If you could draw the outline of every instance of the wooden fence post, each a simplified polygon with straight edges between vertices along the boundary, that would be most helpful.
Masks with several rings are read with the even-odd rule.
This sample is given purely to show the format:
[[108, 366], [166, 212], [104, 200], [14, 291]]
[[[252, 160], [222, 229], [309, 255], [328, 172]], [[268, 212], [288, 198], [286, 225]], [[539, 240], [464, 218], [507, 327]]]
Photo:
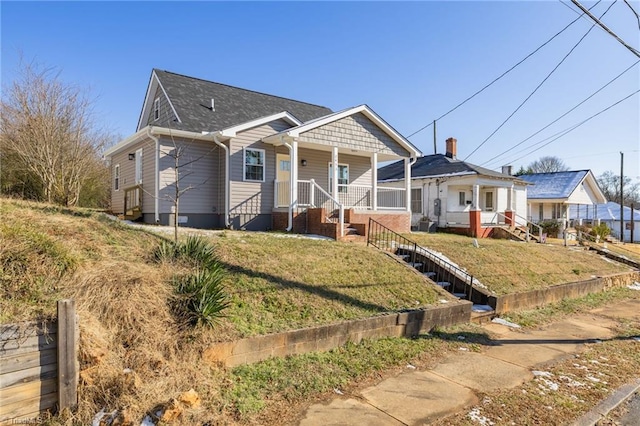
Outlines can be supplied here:
[[75, 301], [68, 299], [57, 301], [58, 327], [58, 385], [58, 406], [60, 411], [66, 408], [74, 408], [77, 404], [77, 387], [79, 376], [78, 354], [79, 338], [79, 334], [75, 308]]

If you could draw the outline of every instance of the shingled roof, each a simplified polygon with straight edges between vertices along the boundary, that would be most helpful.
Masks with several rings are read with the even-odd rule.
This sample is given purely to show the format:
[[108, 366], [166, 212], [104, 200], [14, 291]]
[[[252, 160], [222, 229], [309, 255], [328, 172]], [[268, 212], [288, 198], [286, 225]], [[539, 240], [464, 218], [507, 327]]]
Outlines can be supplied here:
[[528, 199], [559, 199], [568, 198], [584, 179], [589, 171], [587, 170], [579, 170], [577, 171], [569, 171], [545, 173], [541, 173], [522, 175], [521, 178], [534, 185], [528, 190]]
[[[504, 179], [522, 181], [516, 177], [491, 170], [440, 154], [435, 154], [418, 158], [416, 162], [411, 169], [411, 179], [441, 177], [445, 176], [480, 175]], [[404, 179], [404, 164], [402, 160], [383, 167], [378, 170], [378, 181], [392, 181]]]
[[[171, 124], [175, 129], [199, 132], [220, 130], [271, 115], [286, 111], [302, 122], [308, 121], [331, 113], [329, 108], [240, 88], [157, 69], [153, 69], [151, 86], [154, 73], [157, 78], [172, 107], [180, 120]], [[143, 107], [139, 129], [145, 126], [145, 107]], [[153, 101], [151, 92], [145, 101], [145, 105]], [[215, 99], [215, 111], [211, 107], [211, 99]]]

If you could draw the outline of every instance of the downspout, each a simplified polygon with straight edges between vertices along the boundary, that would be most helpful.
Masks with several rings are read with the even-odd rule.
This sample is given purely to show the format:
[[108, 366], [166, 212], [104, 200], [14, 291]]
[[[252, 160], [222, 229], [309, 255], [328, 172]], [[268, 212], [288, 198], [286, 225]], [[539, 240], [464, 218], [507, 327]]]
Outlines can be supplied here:
[[225, 154], [225, 190], [224, 213], [224, 225], [226, 229], [230, 227], [229, 215], [230, 203], [230, 161], [229, 148], [224, 144], [218, 140], [218, 134], [213, 133], [213, 141], [224, 150]]
[[[291, 231], [293, 227], [293, 209], [292, 202], [294, 198], [293, 189], [294, 185], [293, 184], [294, 174], [292, 170], [290, 170], [289, 200], [290, 202], [288, 208], [288, 225], [286, 229], [287, 233]], [[288, 143], [284, 142], [284, 135], [281, 135], [280, 138], [281, 143], [289, 150], [289, 154], [290, 162], [292, 162], [293, 158], [293, 147]]]
[[159, 173], [159, 154], [160, 149], [159, 138], [152, 135], [151, 130], [154, 127], [147, 127], [147, 136], [152, 139], [155, 143], [155, 157], [154, 161], [155, 165], [154, 202], [154, 220], [157, 225], [160, 221], [159, 210], [159, 182], [160, 178]]

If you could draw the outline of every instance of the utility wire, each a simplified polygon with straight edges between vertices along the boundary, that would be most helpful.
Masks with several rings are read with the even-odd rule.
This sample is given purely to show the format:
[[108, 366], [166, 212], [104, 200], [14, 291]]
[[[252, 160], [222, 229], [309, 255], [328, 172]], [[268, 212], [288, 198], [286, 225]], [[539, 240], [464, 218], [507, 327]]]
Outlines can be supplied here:
[[[582, 42], [595, 26], [593, 23], [589, 29], [551, 71], [547, 75], [538, 85], [518, 106], [496, 129], [469, 154], [463, 159], [465, 161], [476, 152], [510, 120], [524, 105], [542, 86], [555, 72]], [[615, 3], [612, 3], [604, 12], [601, 16], [602, 17], [608, 12]]]
[[[524, 155], [514, 159], [510, 162], [515, 162], [545, 147], [581, 126], [596, 117], [612, 108], [633, 96], [640, 92], [640, 88], [630, 94], [611, 105], [587, 118], [579, 123], [556, 134], [556, 135], [560, 135], [540, 146]], [[535, 144], [531, 146], [537, 145], [549, 139], [547, 138]]]
[[621, 77], [639, 63], [640, 63], [640, 60], [638, 60], [604, 85], [590, 95], [579, 103], [554, 120], [525, 139], [499, 154], [495, 156], [481, 164], [482, 167], [490, 163], [508, 153], [537, 135], [551, 126], [563, 118], [586, 102]]
[[598, 25], [602, 28], [612, 36], [619, 42], [638, 57], [640, 58], [640, 51], [627, 44], [627, 43], [618, 36], [603, 23], [598, 18], [591, 14], [591, 12], [579, 3], [578, 0], [570, 0], [578, 7]]
[[[510, 72], [528, 59], [553, 40], [561, 34], [577, 21], [585, 15], [580, 13], [580, 16], [572, 21], [561, 30], [518, 62], [499, 76], [451, 109], [433, 121], [407, 136], [409, 138], [424, 130], [434, 124], [434, 121], [438, 121], [453, 112], [466, 103], [481, 93], [486, 89], [501, 79]], [[596, 6], [601, 1], [599, 0], [592, 8]]]
[[638, 27], [640, 30], [640, 16], [638, 13], [628, 1], [629, 0], [624, 0], [625, 3], [635, 15], [638, 22]]

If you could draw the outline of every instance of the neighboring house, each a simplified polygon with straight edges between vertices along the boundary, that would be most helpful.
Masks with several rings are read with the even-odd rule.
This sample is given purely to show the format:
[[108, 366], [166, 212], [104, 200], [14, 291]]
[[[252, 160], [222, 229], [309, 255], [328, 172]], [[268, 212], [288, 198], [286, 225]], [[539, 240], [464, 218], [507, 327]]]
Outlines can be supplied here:
[[[374, 217], [400, 231], [409, 230], [409, 192], [404, 188], [395, 189], [391, 197], [380, 197], [378, 193], [390, 191], [377, 188], [376, 170], [379, 161], [403, 160], [408, 167], [410, 160], [422, 155], [417, 149], [365, 104], [335, 113], [328, 108], [154, 69], [147, 90], [136, 132], [104, 153], [111, 165], [113, 212], [131, 219], [141, 218], [144, 222], [168, 225], [176, 221], [185, 226], [204, 228], [225, 228], [255, 230], [275, 229], [322, 233], [337, 237], [345, 232], [345, 223], [351, 222], [360, 233], [364, 232], [369, 217]], [[179, 198], [178, 218], [175, 213], [176, 182], [181, 191], [187, 189]]]
[[[527, 183], [517, 177], [483, 168], [457, 159], [457, 139], [449, 138], [446, 142], [446, 154], [428, 155], [418, 159], [411, 167], [410, 171], [412, 210], [412, 225], [418, 228], [420, 222], [429, 222], [432, 227], [444, 228], [478, 237], [488, 237], [494, 228], [507, 225], [522, 226], [526, 225], [526, 217]], [[406, 186], [405, 171], [403, 162], [397, 162], [381, 168], [378, 172], [379, 185], [388, 188]]]
[[560, 221], [565, 227], [568, 217], [568, 206], [583, 205], [591, 205], [605, 203], [607, 200], [598, 185], [596, 179], [590, 170], [579, 170], [577, 171], [570, 171], [521, 175], [520, 178], [532, 184], [528, 191], [528, 217], [530, 221], [538, 223], [545, 221]]
[[[592, 225], [599, 223], [605, 223], [611, 230], [613, 236], [620, 239], [620, 204], [613, 202], [607, 202], [607, 203], [591, 205], [574, 205], [569, 208], [569, 217], [571, 221], [577, 224]], [[623, 242], [631, 242], [632, 230], [632, 217], [633, 219], [633, 242], [640, 242], [640, 211], [636, 209], [633, 210], [629, 207], [623, 206], [624, 233]]]

